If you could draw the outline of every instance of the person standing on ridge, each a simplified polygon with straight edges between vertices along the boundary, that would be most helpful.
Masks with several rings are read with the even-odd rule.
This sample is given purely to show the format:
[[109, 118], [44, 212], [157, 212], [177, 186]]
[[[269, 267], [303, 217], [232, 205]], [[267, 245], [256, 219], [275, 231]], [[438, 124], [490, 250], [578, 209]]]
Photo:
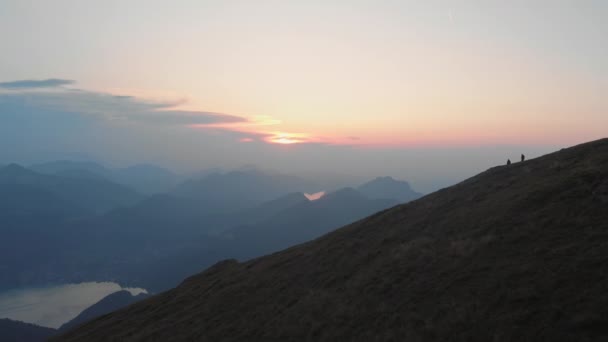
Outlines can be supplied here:
[[521, 162], [524, 162], [525, 161], [525, 157], [524, 154], [521, 154]]
[[511, 162], [509, 158], [507, 161], [507, 165], [511, 165]]

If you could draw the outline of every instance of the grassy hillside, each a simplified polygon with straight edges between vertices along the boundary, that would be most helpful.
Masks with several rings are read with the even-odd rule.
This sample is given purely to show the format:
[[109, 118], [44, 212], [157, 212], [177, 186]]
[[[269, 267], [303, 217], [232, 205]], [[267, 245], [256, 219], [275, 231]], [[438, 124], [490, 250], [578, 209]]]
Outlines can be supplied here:
[[243, 263], [224, 261], [185, 281], [178, 287], [120, 311], [102, 317], [64, 335], [60, 341], [142, 340], [203, 341], [399, 341], [439, 340], [514, 341], [594, 341], [608, 338], [608, 147], [608, 138], [557, 152], [534, 160], [496, 167], [463, 182], [404, 205], [381, 212], [315, 240], [280, 252]]

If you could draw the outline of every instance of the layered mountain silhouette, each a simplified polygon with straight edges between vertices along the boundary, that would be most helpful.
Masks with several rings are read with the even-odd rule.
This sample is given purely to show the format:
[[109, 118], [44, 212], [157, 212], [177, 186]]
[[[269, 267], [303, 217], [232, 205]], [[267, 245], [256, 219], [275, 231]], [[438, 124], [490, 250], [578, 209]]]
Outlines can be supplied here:
[[[141, 195], [127, 187], [100, 178], [88, 177], [68, 177], [55, 175], [43, 174], [30, 170], [16, 164], [10, 164], [0, 170], [0, 185], [5, 186], [34, 188], [51, 193], [63, 201], [67, 201], [78, 204], [81, 208], [88, 210], [95, 213], [102, 213], [117, 207], [131, 205], [142, 199]], [[31, 200], [36, 201], [35, 197]]]
[[42, 342], [46, 340], [57, 332], [55, 329], [40, 326], [28, 323], [6, 319], [0, 319], [0, 339], [4, 342]]
[[85, 234], [80, 240], [89, 240], [95, 243], [82, 243], [71, 250], [81, 255], [80, 259], [96, 267], [89, 267], [88, 271], [95, 270], [99, 274], [113, 274], [112, 279], [124, 284], [146, 288], [156, 292], [176, 286], [183, 278], [199, 271], [222, 259], [235, 258], [242, 260], [272, 252], [312, 239], [343, 225], [354, 221], [377, 211], [397, 204], [396, 200], [372, 200], [351, 189], [337, 192], [317, 201], [310, 201], [301, 193], [292, 193], [254, 207], [240, 210], [231, 210], [224, 214], [209, 214], [205, 208], [201, 208], [198, 201], [169, 195], [156, 196], [131, 208], [117, 210], [96, 219], [77, 223], [87, 227], [86, 232], [81, 231], [72, 234]]
[[76, 178], [38, 173], [15, 164], [0, 169], [0, 270], [0, 289], [7, 289], [35, 284], [42, 285], [52, 282], [62, 282], [69, 279], [66, 275], [83, 273], [75, 270], [77, 263], [72, 260], [78, 257], [71, 252], [75, 246], [80, 246], [83, 241], [78, 239], [82, 227], [77, 221], [106, 213], [117, 207], [131, 205], [143, 198], [138, 193], [124, 186], [113, 183], [101, 178]]
[[252, 168], [226, 173], [209, 175], [205, 178], [184, 183], [176, 192], [148, 196], [128, 206], [119, 201], [106, 205], [115, 207], [100, 214], [90, 203], [101, 195], [94, 186], [122, 189], [126, 187], [107, 181], [103, 165], [63, 161], [34, 166], [44, 174], [15, 165], [0, 170], [0, 217], [3, 223], [0, 227], [0, 270], [0, 289], [58, 283], [90, 281], [114, 281], [126, 286], [141, 287], [157, 292], [174, 287], [184, 278], [226, 258], [244, 260], [310, 240], [341, 226], [398, 203], [392, 199], [370, 199], [354, 189], [344, 189], [327, 195], [320, 200], [311, 202], [300, 192], [289, 192], [294, 189], [315, 189], [314, 185], [297, 177], [264, 173]]
[[275, 251], [295, 244], [304, 242], [320, 236], [343, 225], [353, 222], [371, 214], [398, 204], [397, 200], [387, 199], [370, 199], [352, 188], [345, 188], [329, 194], [315, 201], [302, 201], [279, 212], [275, 215], [261, 221], [229, 230], [224, 234], [235, 241], [234, 246], [238, 249], [233, 252], [233, 255], [242, 256], [241, 259]]
[[317, 191], [317, 185], [296, 176], [266, 173], [255, 169], [246, 169], [224, 173], [213, 173], [201, 179], [187, 181], [177, 187], [173, 194], [181, 197], [195, 199], [209, 212], [218, 212], [229, 208], [233, 211], [253, 207], [272, 200], [289, 193], [298, 192]]
[[169, 191], [178, 184], [180, 177], [172, 172], [159, 166], [148, 164], [139, 164], [124, 168], [112, 169], [107, 168], [95, 162], [62, 160], [44, 163], [36, 164], [29, 167], [32, 170], [40, 173], [67, 177], [80, 178], [91, 178], [104, 179], [110, 181], [132, 188], [141, 193], [146, 194], [152, 194], [165, 192]]
[[443, 189], [413, 202], [383, 211], [314, 240], [270, 255], [245, 262], [227, 260], [189, 278], [176, 288], [85, 324], [56, 339], [61, 341], [156, 340], [187, 341], [409, 341], [433, 340], [482, 341], [595, 341], [608, 339], [608, 285], [605, 266], [608, 262], [608, 138], [570, 148], [529, 161], [493, 168], [454, 186]]
[[374, 199], [394, 199], [402, 203], [405, 203], [416, 199], [422, 197], [422, 194], [415, 191], [411, 188], [408, 182], [395, 180], [391, 177], [379, 177], [358, 187], [357, 190], [369, 198]]
[[58, 174], [63, 172], [76, 171], [85, 171], [91, 174], [93, 174], [99, 177], [109, 178], [111, 173], [109, 169], [95, 162], [83, 161], [58, 160], [55, 161], [30, 165], [28, 168], [39, 173], [48, 174]]

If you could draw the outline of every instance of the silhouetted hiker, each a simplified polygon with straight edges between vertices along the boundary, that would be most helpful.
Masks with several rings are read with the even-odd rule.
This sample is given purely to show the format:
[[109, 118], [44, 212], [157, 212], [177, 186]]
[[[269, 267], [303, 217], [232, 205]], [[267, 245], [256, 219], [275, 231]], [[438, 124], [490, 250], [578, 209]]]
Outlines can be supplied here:
[[511, 165], [511, 162], [509, 158], [507, 161], [507, 165]]
[[525, 157], [523, 153], [521, 156], [521, 161], [522, 163], [525, 159]]

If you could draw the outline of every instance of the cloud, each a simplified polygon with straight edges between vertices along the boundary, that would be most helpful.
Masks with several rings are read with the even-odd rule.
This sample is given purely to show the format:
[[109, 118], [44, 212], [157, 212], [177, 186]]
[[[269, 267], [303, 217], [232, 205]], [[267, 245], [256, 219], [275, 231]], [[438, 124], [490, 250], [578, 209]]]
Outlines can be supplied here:
[[236, 123], [247, 122], [247, 119], [242, 117], [228, 114], [199, 111], [182, 111], [176, 110], [170, 111], [162, 110], [149, 113], [141, 113], [124, 115], [125, 118], [132, 121], [144, 122], [152, 124], [169, 125], [211, 125], [221, 123]]
[[238, 142], [256, 142], [268, 144], [296, 145], [305, 144], [322, 144], [331, 141], [303, 133], [288, 132], [275, 130], [282, 124], [280, 120], [261, 115], [247, 117], [210, 111], [183, 110], [179, 108], [185, 104], [183, 99], [167, 100], [149, 99], [127, 94], [118, 94], [87, 90], [74, 87], [67, 88], [60, 85], [73, 84], [73, 80], [49, 79], [47, 80], [24, 80], [0, 83], [0, 113], [11, 113], [4, 116], [5, 122], [10, 115], [14, 121], [18, 116], [22, 116], [21, 122], [25, 120], [38, 123], [56, 121], [46, 124], [59, 130], [58, 123], [72, 127], [77, 123], [81, 125], [97, 125], [100, 121], [115, 126], [129, 126], [135, 129], [147, 127], [165, 128], [174, 127], [187, 129], [209, 135], [220, 135]]
[[[9, 106], [22, 108], [21, 112], [25, 112], [35, 108], [38, 112], [59, 113], [68, 113], [85, 117], [119, 123], [135, 123], [166, 126], [178, 126], [226, 124], [243, 123], [249, 121], [244, 117], [220, 113], [204, 111], [189, 111], [174, 109], [183, 101], [160, 101], [150, 100], [129, 96], [118, 96], [100, 92], [96, 92], [78, 89], [55, 89], [51, 90], [39, 89], [35, 91], [30, 91], [34, 81], [16, 81], [3, 83], [13, 86], [10, 91], [0, 92], [0, 108]], [[20, 89], [15, 88], [15, 84], [19, 84]], [[27, 82], [28, 87], [22, 82]]]
[[52, 78], [53, 79], [37, 80], [21, 80], [6, 82], [0, 82], [0, 88], [11, 89], [26, 89], [47, 88], [51, 88], [60, 87], [65, 85], [69, 85], [75, 83], [73, 80], [60, 79]]

